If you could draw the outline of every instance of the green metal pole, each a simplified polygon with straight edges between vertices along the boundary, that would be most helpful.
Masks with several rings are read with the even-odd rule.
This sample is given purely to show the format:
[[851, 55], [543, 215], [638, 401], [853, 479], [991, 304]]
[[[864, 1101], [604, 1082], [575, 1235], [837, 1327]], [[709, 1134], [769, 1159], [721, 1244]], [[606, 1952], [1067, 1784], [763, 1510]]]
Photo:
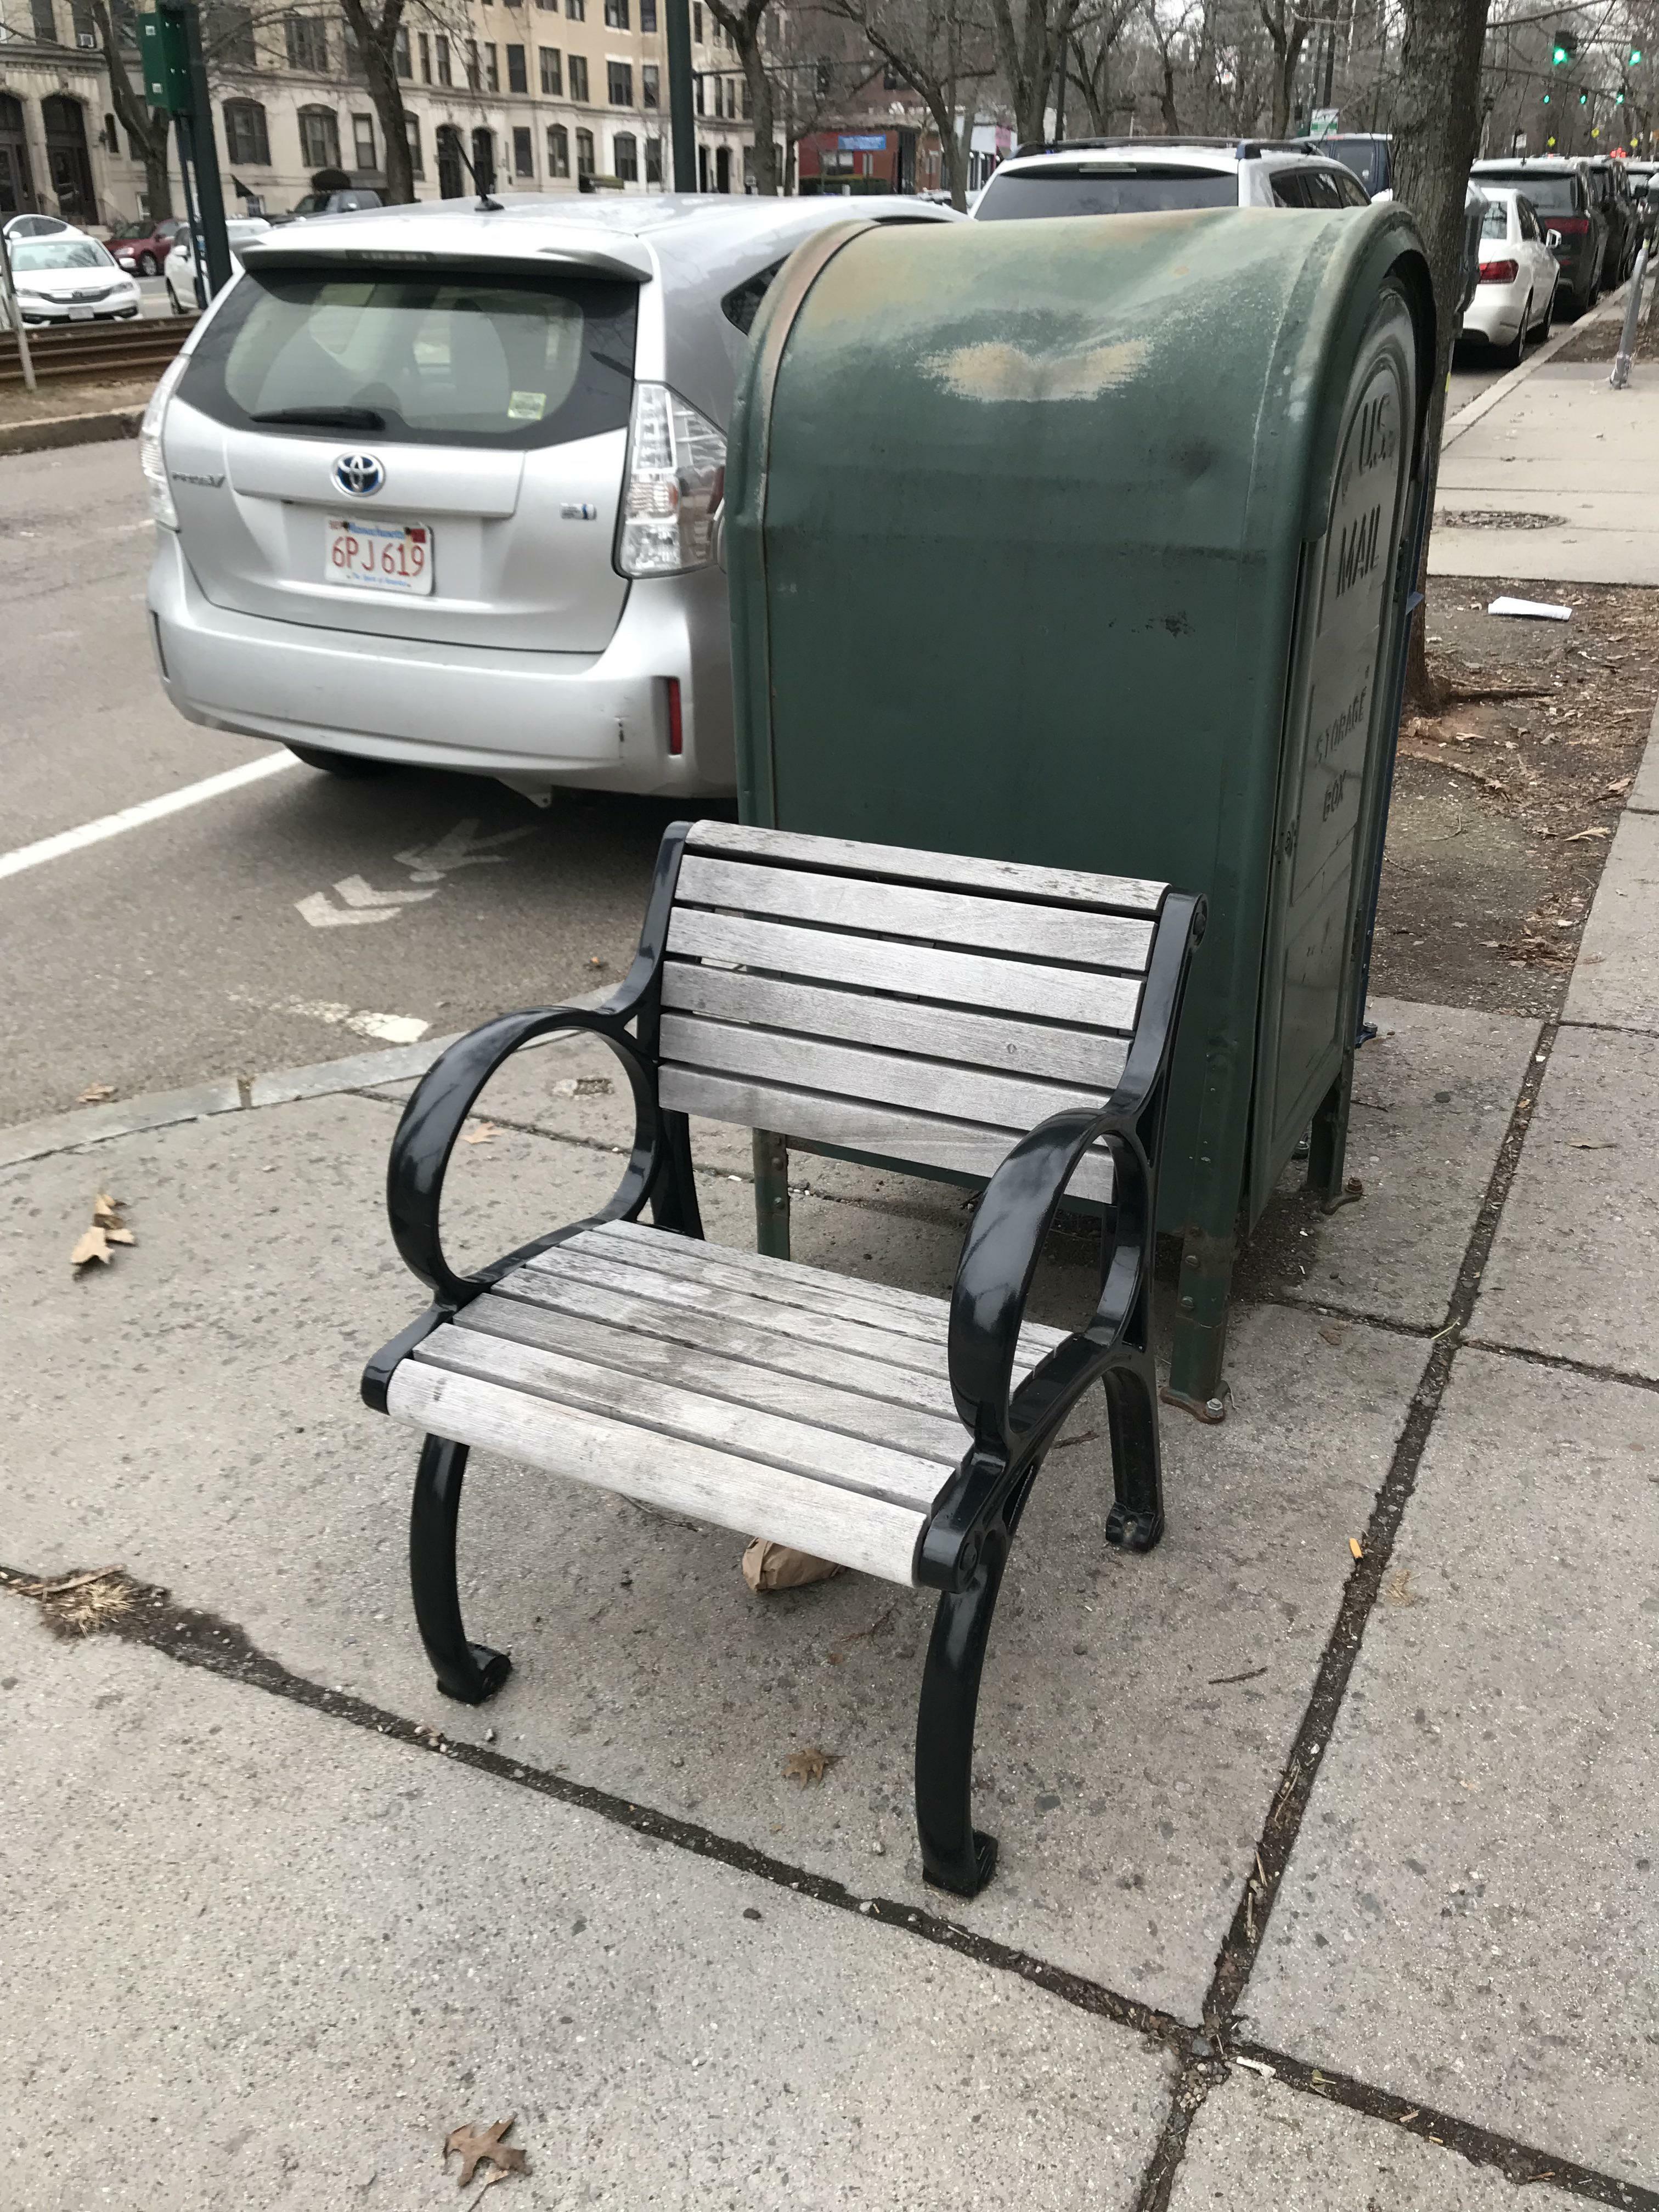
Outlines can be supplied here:
[[665, 0], [673, 188], [677, 193], [695, 193], [699, 189], [694, 112], [692, 57], [689, 0]]
[[161, 0], [166, 11], [182, 18], [186, 44], [191, 97], [191, 139], [209, 300], [231, 283], [232, 272], [216, 141], [198, 8], [193, 0]]

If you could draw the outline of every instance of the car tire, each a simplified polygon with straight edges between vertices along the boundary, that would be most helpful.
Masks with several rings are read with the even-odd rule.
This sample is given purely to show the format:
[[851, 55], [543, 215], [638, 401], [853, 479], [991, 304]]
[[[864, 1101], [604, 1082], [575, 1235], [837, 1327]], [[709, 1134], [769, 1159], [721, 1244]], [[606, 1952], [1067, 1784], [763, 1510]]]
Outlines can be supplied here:
[[154, 254], [147, 252], [137, 256], [136, 267], [137, 274], [141, 277], [152, 277], [158, 273], [159, 264]]
[[366, 779], [390, 773], [393, 764], [368, 757], [343, 754], [319, 747], [287, 741], [287, 749], [304, 764], [346, 780]]
[[1498, 360], [1504, 368], [1511, 369], [1519, 366], [1523, 359], [1529, 331], [1533, 303], [1532, 295], [1528, 295], [1513, 341], [1499, 350]]

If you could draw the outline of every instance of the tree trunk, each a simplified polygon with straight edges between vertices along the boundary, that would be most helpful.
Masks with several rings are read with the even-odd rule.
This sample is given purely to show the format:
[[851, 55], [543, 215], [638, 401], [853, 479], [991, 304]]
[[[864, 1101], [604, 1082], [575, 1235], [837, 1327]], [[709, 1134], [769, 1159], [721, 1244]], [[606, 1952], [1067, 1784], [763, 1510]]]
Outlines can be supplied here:
[[[1431, 516], [1462, 274], [1466, 188], [1480, 131], [1480, 63], [1490, 0], [1407, 0], [1394, 143], [1395, 199], [1412, 212], [1425, 241], [1434, 290], [1437, 347], [1428, 405], [1425, 495]], [[1442, 702], [1425, 662], [1425, 609], [1419, 607], [1413, 625], [1407, 660], [1407, 704], [1414, 712], [1433, 713]], [[1418, 586], [1421, 591], [1426, 574], [1427, 534]]]
[[763, 197], [776, 197], [780, 191], [776, 147], [774, 137], [775, 125], [773, 87], [759, 44], [757, 16], [747, 11], [739, 19], [738, 52], [750, 98], [754, 133], [753, 168], [757, 193]]
[[1181, 127], [1174, 92], [1174, 67], [1166, 51], [1161, 59], [1160, 111], [1164, 135], [1173, 137], [1180, 135]]
[[[1077, 0], [1024, 0], [1024, 21], [1017, 28], [1013, 18], [1012, 0], [992, 0], [992, 13], [998, 56], [1013, 111], [1017, 143], [1038, 144], [1044, 138], [1048, 91], [1054, 81], [1057, 53], [1065, 49]], [[1053, 5], [1056, 11], [1052, 21], [1048, 11]]]
[[396, 63], [397, 41], [405, 0], [385, 0], [374, 14], [363, 0], [341, 0], [342, 9], [362, 62], [368, 95], [380, 127], [386, 202], [405, 204], [415, 200], [412, 165], [409, 147], [406, 116]]
[[173, 216], [173, 208], [168, 158], [169, 116], [151, 109], [132, 85], [107, 0], [93, 0], [94, 15], [110, 82], [111, 104], [118, 121], [139, 150], [144, 168], [147, 214], [157, 220]]

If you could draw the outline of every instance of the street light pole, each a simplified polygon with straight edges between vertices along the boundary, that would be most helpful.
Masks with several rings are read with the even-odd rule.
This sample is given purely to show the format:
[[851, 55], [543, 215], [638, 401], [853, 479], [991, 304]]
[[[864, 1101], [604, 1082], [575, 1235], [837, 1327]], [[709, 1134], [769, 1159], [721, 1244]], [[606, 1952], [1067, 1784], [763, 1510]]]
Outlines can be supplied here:
[[689, 0], [665, 0], [665, 8], [673, 185], [676, 193], [695, 193], [699, 189], [694, 114], [692, 57]]

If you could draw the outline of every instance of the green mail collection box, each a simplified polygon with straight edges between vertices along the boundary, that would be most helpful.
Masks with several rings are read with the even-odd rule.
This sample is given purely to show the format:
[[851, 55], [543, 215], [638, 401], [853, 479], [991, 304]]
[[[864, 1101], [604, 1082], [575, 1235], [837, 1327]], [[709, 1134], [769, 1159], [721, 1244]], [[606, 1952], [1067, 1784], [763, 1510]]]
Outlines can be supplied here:
[[784, 828], [1170, 881], [1209, 899], [1209, 928], [1192, 972], [1167, 1138], [1159, 1227], [1182, 1243], [1170, 1395], [1216, 1419], [1233, 1255], [1311, 1125], [1310, 1176], [1329, 1203], [1340, 1200], [1360, 982], [1382, 832], [1420, 512], [1434, 313], [1422, 244], [1401, 210], [1327, 213], [1239, 210], [951, 226], [845, 224], [804, 245], [775, 284], [757, 326], [733, 422], [727, 489], [740, 793], [745, 820]]

